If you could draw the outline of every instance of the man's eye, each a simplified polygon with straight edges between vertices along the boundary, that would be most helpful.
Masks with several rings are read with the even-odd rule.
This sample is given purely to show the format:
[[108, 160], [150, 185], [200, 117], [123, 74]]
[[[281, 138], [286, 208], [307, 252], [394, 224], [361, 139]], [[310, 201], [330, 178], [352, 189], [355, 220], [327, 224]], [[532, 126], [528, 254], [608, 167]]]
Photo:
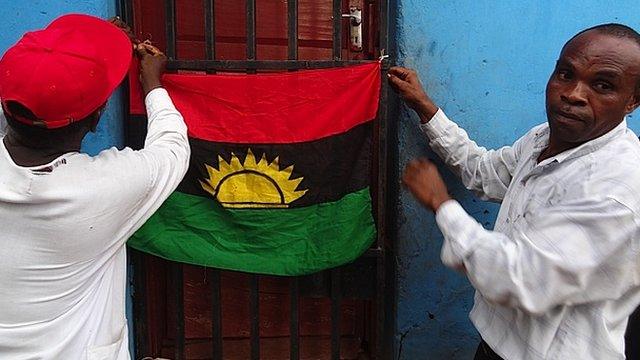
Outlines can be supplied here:
[[557, 73], [559, 79], [564, 80], [569, 80], [572, 78], [572, 74], [567, 70], [558, 70]]
[[609, 91], [613, 89], [613, 87], [610, 83], [602, 81], [599, 81], [595, 83], [594, 86], [598, 91]]

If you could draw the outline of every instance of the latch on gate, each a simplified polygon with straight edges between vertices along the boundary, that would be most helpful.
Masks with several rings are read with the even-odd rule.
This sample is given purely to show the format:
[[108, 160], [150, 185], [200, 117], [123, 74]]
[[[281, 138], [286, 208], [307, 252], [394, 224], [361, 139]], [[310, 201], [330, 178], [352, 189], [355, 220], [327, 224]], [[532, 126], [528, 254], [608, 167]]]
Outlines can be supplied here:
[[342, 14], [343, 18], [350, 18], [350, 43], [352, 51], [362, 51], [363, 47], [362, 32], [362, 10], [354, 6], [350, 6], [350, 14]]

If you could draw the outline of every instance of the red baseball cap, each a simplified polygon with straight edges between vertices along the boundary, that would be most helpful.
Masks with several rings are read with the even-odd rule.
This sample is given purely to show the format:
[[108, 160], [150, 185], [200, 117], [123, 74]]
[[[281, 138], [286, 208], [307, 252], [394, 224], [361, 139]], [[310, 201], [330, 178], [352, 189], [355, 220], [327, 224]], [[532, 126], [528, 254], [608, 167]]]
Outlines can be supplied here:
[[100, 18], [79, 14], [63, 15], [56, 19], [44, 29], [27, 33], [13, 46], [4, 55], [0, 61], [0, 100], [6, 113], [8, 101], [16, 101], [26, 107], [39, 119], [34, 121], [17, 116], [13, 117], [28, 124], [42, 126], [50, 129], [63, 127], [85, 118], [104, 104], [126, 75], [132, 59], [132, 43], [126, 34], [116, 26]]

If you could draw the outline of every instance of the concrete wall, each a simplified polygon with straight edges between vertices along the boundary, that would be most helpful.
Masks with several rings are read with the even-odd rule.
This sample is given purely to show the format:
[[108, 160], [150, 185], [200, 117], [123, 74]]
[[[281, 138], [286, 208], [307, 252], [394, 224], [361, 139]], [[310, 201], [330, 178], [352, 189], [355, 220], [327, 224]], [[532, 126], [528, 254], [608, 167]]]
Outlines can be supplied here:
[[[399, 63], [417, 69], [432, 98], [481, 145], [490, 148], [511, 144], [533, 126], [546, 121], [544, 109], [544, 93], [546, 82], [564, 42], [579, 30], [599, 23], [621, 22], [640, 30], [640, 6], [637, 0], [622, 0], [614, 2], [587, 0], [554, 1], [550, 0], [525, 1], [455, 0], [399, 0], [398, 34]], [[472, 359], [479, 339], [467, 315], [472, 305], [472, 289], [465, 278], [443, 267], [439, 258], [442, 237], [430, 212], [421, 207], [403, 190], [400, 195], [399, 230], [398, 239], [396, 359]], [[417, 130], [417, 117], [403, 109], [399, 122], [399, 149], [401, 168], [412, 158], [419, 156], [433, 156]], [[446, 181], [465, 209], [488, 228], [492, 228], [498, 209], [496, 205], [482, 202], [463, 189], [458, 181], [445, 171]], [[632, 129], [640, 129], [637, 113], [628, 119]]]

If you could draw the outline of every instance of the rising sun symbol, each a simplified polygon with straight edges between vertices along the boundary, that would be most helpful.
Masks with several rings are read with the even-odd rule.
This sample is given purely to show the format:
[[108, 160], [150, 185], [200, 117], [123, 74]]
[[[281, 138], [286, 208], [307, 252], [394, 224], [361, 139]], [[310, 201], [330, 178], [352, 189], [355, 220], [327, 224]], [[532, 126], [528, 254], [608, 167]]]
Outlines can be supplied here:
[[303, 178], [290, 179], [293, 169], [293, 165], [281, 170], [279, 166], [279, 158], [277, 157], [269, 164], [265, 155], [258, 161], [249, 148], [244, 164], [233, 152], [229, 163], [218, 155], [219, 170], [206, 164], [205, 165], [209, 178], [200, 182], [203, 189], [212, 195], [225, 207], [232, 208], [286, 208], [292, 202], [303, 196], [309, 190], [296, 190]]

